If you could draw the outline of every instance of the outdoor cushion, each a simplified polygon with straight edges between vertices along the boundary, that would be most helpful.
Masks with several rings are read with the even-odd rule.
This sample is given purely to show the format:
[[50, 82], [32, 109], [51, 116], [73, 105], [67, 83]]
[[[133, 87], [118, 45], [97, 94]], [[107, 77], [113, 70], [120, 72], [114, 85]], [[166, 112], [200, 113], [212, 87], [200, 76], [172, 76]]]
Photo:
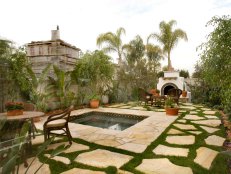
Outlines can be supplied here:
[[53, 127], [62, 126], [66, 123], [66, 119], [59, 119], [52, 121], [48, 122], [47, 127]]

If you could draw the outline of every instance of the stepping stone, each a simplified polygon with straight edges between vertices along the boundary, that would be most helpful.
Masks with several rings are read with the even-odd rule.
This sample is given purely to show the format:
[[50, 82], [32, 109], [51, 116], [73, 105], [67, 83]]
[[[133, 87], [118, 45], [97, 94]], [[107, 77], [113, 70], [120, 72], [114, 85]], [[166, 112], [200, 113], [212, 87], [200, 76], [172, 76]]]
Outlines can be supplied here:
[[119, 169], [118, 168], [117, 174], [133, 174], [133, 173]]
[[165, 112], [165, 109], [156, 109], [157, 112]]
[[196, 115], [187, 115], [183, 118], [189, 120], [200, 120], [205, 118], [201, 117], [200, 117]]
[[[35, 136], [35, 139], [32, 139], [32, 145], [34, 145], [43, 144], [44, 142], [44, 135], [38, 135], [40, 136]], [[57, 137], [55, 137], [54, 141], [56, 141], [61, 139], [63, 138]]]
[[117, 107], [126, 106], [128, 104], [116, 104], [114, 105], [109, 106], [111, 107]]
[[189, 152], [189, 149], [185, 148], [180, 148], [170, 147], [163, 145], [158, 145], [153, 151], [155, 154], [160, 155], [175, 156], [180, 156], [187, 157]]
[[134, 152], [138, 153], [142, 153], [147, 147], [147, 145], [132, 143], [128, 143], [124, 144], [116, 147], [118, 148]]
[[51, 157], [51, 156], [52, 155], [48, 154], [43, 155], [47, 157], [47, 158], [51, 158], [51, 159], [61, 162], [68, 165], [69, 164], [71, 163], [69, 159], [65, 157], [59, 156], [55, 156], [52, 158]]
[[93, 171], [85, 169], [76, 168], [72, 168], [74, 169], [71, 169], [61, 173], [62, 174], [105, 174], [105, 172], [99, 171]]
[[218, 146], [222, 146], [225, 140], [225, 138], [219, 136], [213, 135], [211, 136], [209, 136], [209, 137], [205, 139], [206, 144], [211, 145]]
[[125, 109], [131, 108], [131, 106], [130, 106], [122, 106], [118, 108]]
[[112, 152], [105, 150], [98, 149], [90, 152], [83, 153], [77, 156], [77, 157], [74, 161], [82, 163], [88, 165], [92, 166], [101, 167], [105, 168], [109, 166], [114, 166], [118, 168], [119, 168], [133, 158], [132, 156]]
[[186, 123], [186, 120], [184, 120], [180, 119], [182, 120], [177, 120], [177, 122], [184, 123]]
[[210, 115], [214, 115], [216, 112], [217, 111], [207, 110], [202, 112], [205, 114]]
[[183, 134], [185, 133], [179, 130], [175, 129], [171, 128], [173, 129], [171, 129], [166, 133], [171, 135], [172, 134]]
[[203, 107], [199, 109], [206, 111], [211, 111], [211, 109], [207, 108], [203, 108]]
[[140, 165], [136, 167], [136, 169], [146, 174], [193, 174], [192, 169], [188, 167], [184, 167], [176, 165], [172, 163], [166, 158], [161, 158], [157, 159], [143, 159], [141, 164]]
[[187, 124], [174, 124], [172, 125], [183, 130], [197, 130], [197, 128], [195, 126]]
[[180, 106], [180, 109], [192, 110], [197, 109], [193, 106]]
[[199, 114], [198, 113], [197, 111], [190, 111], [190, 114], [195, 115]]
[[211, 119], [220, 119], [216, 116], [205, 116], [206, 118]]
[[[72, 141], [72, 145], [62, 152], [66, 153], [70, 153], [84, 150], [89, 150], [89, 147], [85, 145], [80, 144], [73, 142]], [[62, 143], [58, 143], [49, 145], [47, 149], [47, 150], [54, 149], [63, 144], [65, 144], [65, 146], [69, 145], [69, 143], [67, 142], [64, 143], [63, 141]]]
[[197, 154], [196, 159], [195, 157], [194, 162], [198, 164], [207, 169], [211, 168], [210, 167], [212, 162], [215, 158], [218, 153], [218, 152], [208, 148], [204, 147], [200, 147], [200, 148], [196, 150]]
[[166, 142], [170, 143], [171, 144], [183, 145], [187, 145], [194, 144], [195, 142], [195, 136], [191, 135], [187, 135], [189, 136], [167, 136], [166, 138]]
[[202, 133], [201, 131], [187, 131], [193, 134], [198, 135]]
[[147, 110], [145, 108], [141, 107], [132, 107], [129, 109], [140, 110]]
[[[33, 159], [34, 161], [28, 170], [27, 173], [30, 174], [34, 174], [39, 167], [43, 164], [43, 165], [39, 170], [37, 173], [38, 174], [49, 174], [51, 173], [49, 167], [49, 165], [45, 163], [44, 164], [40, 162], [38, 158], [35, 158], [35, 161], [34, 158], [34, 157], [27, 159], [28, 164], [30, 164], [32, 161]], [[27, 169], [27, 168], [24, 167], [24, 164], [21, 164], [19, 167], [19, 174], [24, 174]]]
[[94, 143], [107, 146], [112, 146], [113, 147], [121, 145], [122, 144], [114, 139], [100, 139], [102, 140], [97, 140], [93, 141]]
[[200, 127], [209, 133], [213, 133], [219, 130], [218, 128], [213, 128], [205, 126], [200, 126]]
[[219, 120], [201, 120], [199, 121], [191, 121], [192, 123], [204, 125], [214, 127], [218, 127], [221, 123], [221, 121]]

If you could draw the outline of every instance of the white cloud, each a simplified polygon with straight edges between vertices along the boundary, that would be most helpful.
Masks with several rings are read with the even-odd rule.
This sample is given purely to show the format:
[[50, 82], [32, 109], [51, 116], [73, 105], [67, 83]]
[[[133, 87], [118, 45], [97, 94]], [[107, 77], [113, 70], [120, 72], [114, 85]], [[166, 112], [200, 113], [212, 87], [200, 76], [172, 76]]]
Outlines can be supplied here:
[[128, 42], [138, 34], [145, 40], [150, 33], [159, 32], [158, 24], [163, 20], [168, 21], [172, 19], [177, 21], [177, 28], [181, 28], [187, 33], [189, 41], [185, 42], [181, 41], [171, 54], [173, 66], [177, 69], [187, 69], [193, 73], [193, 66], [198, 59], [196, 47], [205, 41], [205, 37], [211, 29], [205, 27], [205, 24], [210, 20], [212, 16], [219, 15], [226, 15], [230, 14], [231, 8], [231, 4], [230, 0], [173, 0], [96, 0], [70, 0], [66, 1], [62, 0], [32, 0], [8, 0], [1, 3], [1, 9], [0, 13], [1, 19], [0, 36], [5, 37], [14, 41], [20, 45], [33, 41], [50, 39], [50, 30], [55, 29], [58, 24], [60, 27], [62, 39], [78, 47], [84, 51], [98, 49], [96, 46], [96, 39], [99, 34], [110, 31], [114, 32], [120, 27], [125, 27], [127, 35], [123, 37], [124, 43]]

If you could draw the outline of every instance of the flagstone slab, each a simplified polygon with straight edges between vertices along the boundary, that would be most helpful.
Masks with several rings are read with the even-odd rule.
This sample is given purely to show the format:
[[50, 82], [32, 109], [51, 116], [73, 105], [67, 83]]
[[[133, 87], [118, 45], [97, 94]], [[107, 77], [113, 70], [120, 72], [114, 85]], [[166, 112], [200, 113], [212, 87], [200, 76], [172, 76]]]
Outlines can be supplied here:
[[[32, 165], [29, 168], [27, 172], [29, 174], [34, 174], [38, 168], [43, 164], [44, 165], [42, 166], [37, 173], [38, 174], [49, 174], [51, 173], [49, 167], [49, 165], [45, 163], [44, 164], [41, 162], [40, 162], [38, 158], [35, 158], [35, 161], [34, 158], [34, 157], [27, 159], [28, 164], [29, 164], [33, 161]], [[21, 164], [19, 167], [19, 174], [24, 174], [27, 169], [27, 168], [24, 167], [24, 164]]]
[[133, 158], [132, 156], [112, 152], [105, 150], [98, 149], [90, 152], [83, 153], [77, 156], [77, 157], [74, 161], [82, 163], [87, 165], [99, 167], [103, 167], [114, 166], [118, 168], [119, 168]]
[[113, 147], [118, 146], [124, 143], [120, 142], [119, 142], [114, 139], [105, 139], [103, 140], [93, 141], [94, 143], [107, 146], [112, 146]]
[[194, 158], [194, 162], [198, 164], [207, 169], [209, 169], [213, 160], [214, 160], [218, 153], [218, 152], [208, 148], [205, 147], [201, 147], [196, 150], [197, 154], [195, 160]]
[[185, 118], [183, 119], [192, 120], [199, 120], [204, 119], [206, 118], [195, 115], [187, 115], [183, 117]]
[[213, 133], [219, 130], [218, 128], [213, 128], [205, 126], [200, 126], [201, 128], [205, 130], [205, 131], [209, 133]]
[[206, 118], [211, 119], [219, 119], [217, 116], [205, 115]]
[[157, 159], [143, 159], [141, 164], [140, 165], [136, 167], [136, 169], [146, 174], [193, 174], [192, 169], [188, 167], [184, 167], [176, 165], [172, 163], [166, 158], [161, 158]]
[[68, 165], [68, 164], [72, 163], [71, 162], [68, 158], [60, 156], [55, 156], [52, 158], [51, 157], [51, 156], [52, 155], [48, 154], [43, 155], [47, 157], [47, 158], [51, 158], [51, 159], [61, 162]]
[[159, 145], [152, 151], [156, 154], [159, 155], [174, 156], [180, 156], [187, 157], [189, 152], [189, 149], [185, 148], [180, 148], [170, 147], [163, 145]]
[[172, 125], [183, 130], [196, 130], [198, 129], [194, 126], [189, 124], [174, 124]]
[[128, 143], [124, 144], [116, 147], [118, 148], [134, 152], [138, 153], [142, 153], [147, 147], [147, 145], [132, 143]]
[[219, 120], [202, 120], [198, 121], [190, 121], [193, 123], [198, 124], [205, 125], [213, 127], [218, 127], [221, 123], [221, 121]]
[[156, 109], [157, 112], [165, 112], [165, 109]]
[[206, 111], [211, 111], [211, 109], [202, 107], [202, 108], [199, 109]]
[[119, 169], [118, 168], [117, 174], [134, 174], [130, 172], [128, 171], [126, 171]]
[[202, 133], [201, 131], [187, 131], [193, 134], [198, 135]]
[[138, 107], [140, 106], [136, 107], [132, 107], [129, 109], [140, 110], [148, 110], [142, 107]]
[[133, 107], [131, 106], [122, 106], [118, 108], [124, 109], [127, 109]]
[[171, 129], [166, 133], [171, 135], [174, 134], [185, 134], [185, 133], [179, 130], [175, 129], [171, 128], [173, 129]]
[[195, 115], [199, 114], [198, 113], [197, 111], [190, 111], [190, 114]]
[[209, 115], [213, 115], [218, 111], [206, 110], [202, 112], [205, 114]]
[[[62, 152], [66, 153], [70, 153], [84, 150], [89, 150], [89, 147], [85, 145], [80, 144], [73, 142], [72, 141], [72, 145], [67, 148], [67, 149]], [[48, 146], [47, 150], [54, 149], [63, 144], [66, 146], [69, 145], [69, 142], [62, 142], [60, 143], [52, 144]]]
[[[35, 136], [35, 139], [32, 139], [32, 145], [36, 145], [44, 143], [44, 135], [38, 135], [40, 136]], [[62, 139], [59, 137], [55, 137], [54, 141]]]
[[105, 174], [105, 172], [99, 171], [93, 171], [86, 169], [74, 168], [72, 169], [71, 169], [61, 173], [62, 174]]
[[180, 106], [180, 109], [192, 110], [197, 109], [193, 106]]
[[195, 136], [191, 135], [187, 135], [189, 136], [167, 136], [166, 138], [166, 142], [170, 143], [171, 144], [186, 145], [194, 144], [195, 142]]
[[225, 138], [219, 136], [213, 135], [211, 136], [209, 136], [209, 137], [205, 139], [206, 144], [211, 145], [218, 146], [222, 146], [225, 140]]
[[180, 119], [182, 120], [177, 120], [177, 122], [184, 123], [186, 123], [186, 120]]

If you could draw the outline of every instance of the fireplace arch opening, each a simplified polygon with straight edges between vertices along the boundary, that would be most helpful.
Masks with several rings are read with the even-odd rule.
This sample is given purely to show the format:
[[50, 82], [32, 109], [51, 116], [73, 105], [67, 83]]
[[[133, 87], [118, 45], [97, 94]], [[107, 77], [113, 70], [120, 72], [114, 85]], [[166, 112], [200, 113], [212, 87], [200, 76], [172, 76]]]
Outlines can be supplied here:
[[175, 84], [171, 83], [166, 83], [168, 84], [163, 85], [161, 89], [161, 95], [167, 95], [168, 94], [168, 90], [175, 88], [173, 89], [178, 89], [178, 88]]

